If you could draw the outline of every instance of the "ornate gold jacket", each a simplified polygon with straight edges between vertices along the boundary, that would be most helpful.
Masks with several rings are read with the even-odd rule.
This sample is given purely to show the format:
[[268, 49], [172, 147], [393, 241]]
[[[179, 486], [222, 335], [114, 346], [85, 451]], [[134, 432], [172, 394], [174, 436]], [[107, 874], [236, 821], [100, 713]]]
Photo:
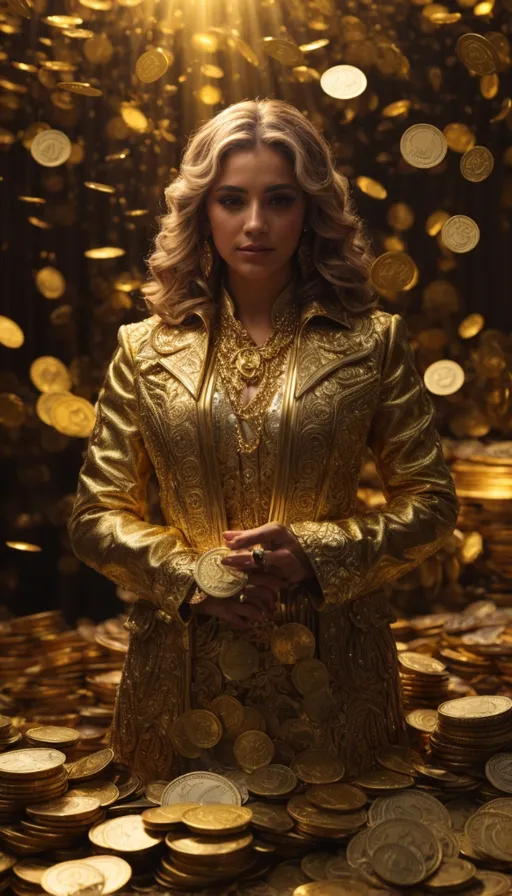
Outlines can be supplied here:
[[[197, 684], [193, 663], [212, 662], [216, 654], [183, 602], [194, 588], [193, 570], [198, 554], [223, 543], [222, 531], [277, 520], [291, 528], [311, 561], [317, 580], [291, 587], [282, 607], [283, 617], [316, 625], [318, 652], [333, 678], [338, 706], [332, 717], [328, 743], [342, 755], [350, 771], [372, 766], [375, 749], [383, 742], [394, 743], [403, 737], [396, 654], [388, 623], [393, 619], [381, 586], [413, 568], [438, 549], [456, 524], [459, 505], [434, 424], [434, 407], [416, 369], [403, 318], [376, 309], [360, 317], [342, 310], [332, 299], [318, 297], [302, 308], [298, 336], [291, 348], [273, 420], [267, 430], [266, 459], [255, 479], [248, 471], [246, 499], [227, 430], [218, 429], [215, 420], [223, 419], [222, 391], [217, 383], [213, 329], [203, 315], [195, 315], [191, 326], [169, 327], [156, 316], [122, 327], [98, 400], [97, 418], [79, 478], [76, 500], [67, 528], [76, 555], [105, 576], [140, 596], [131, 612], [132, 637], [116, 707], [113, 741], [118, 757], [147, 776], [166, 777], [179, 769], [169, 734], [175, 717], [193, 703], [204, 706], [215, 692]], [[354, 513], [360, 466], [368, 445], [374, 454], [388, 502], [384, 509]], [[164, 525], [149, 521], [146, 497], [147, 481], [155, 471]], [[291, 298], [286, 289], [274, 305], [273, 315]], [[263, 498], [260, 516], [251, 509], [257, 493]], [[217, 629], [211, 640], [230, 635]], [[214, 676], [204, 665], [204, 681]]]

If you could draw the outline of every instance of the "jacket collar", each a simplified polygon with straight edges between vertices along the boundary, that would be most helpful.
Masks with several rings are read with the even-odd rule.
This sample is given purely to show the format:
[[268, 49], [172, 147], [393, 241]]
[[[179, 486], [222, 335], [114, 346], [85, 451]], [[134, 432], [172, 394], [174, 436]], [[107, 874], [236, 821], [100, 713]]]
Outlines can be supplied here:
[[[208, 360], [208, 349], [213, 324], [203, 312], [192, 312], [196, 320], [186, 326], [169, 326], [160, 320], [150, 332], [149, 343], [139, 354], [139, 359], [156, 357], [160, 364], [181, 381], [196, 399], [199, 395]], [[335, 367], [339, 366], [341, 358], [346, 353], [350, 354], [350, 331], [353, 325], [353, 316], [339, 306], [337, 301], [326, 295], [312, 297], [303, 306], [300, 317], [299, 344], [303, 343], [303, 353], [313, 351], [316, 361], [317, 372], [302, 383], [299, 377], [296, 393], [297, 397], [319, 378]], [[317, 337], [315, 329], [308, 325], [314, 318], [327, 318], [346, 331], [338, 331], [330, 346], [325, 346], [325, 331], [321, 330]], [[272, 310], [272, 319], [276, 320], [294, 296], [294, 281], [292, 281], [277, 298]], [[234, 310], [233, 300], [224, 287], [221, 298], [225, 306]]]

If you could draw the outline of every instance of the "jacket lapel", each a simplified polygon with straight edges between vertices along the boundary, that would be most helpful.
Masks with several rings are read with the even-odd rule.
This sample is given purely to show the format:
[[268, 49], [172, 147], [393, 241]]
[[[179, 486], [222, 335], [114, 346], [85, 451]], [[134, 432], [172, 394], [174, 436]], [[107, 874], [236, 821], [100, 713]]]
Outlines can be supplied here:
[[[296, 399], [300, 398], [305, 392], [342, 365], [357, 361], [372, 351], [369, 341], [363, 339], [358, 319], [328, 299], [320, 300], [315, 298], [309, 301], [302, 310], [296, 362], [297, 370], [294, 393]], [[182, 384], [197, 401], [200, 394], [208, 362], [208, 351], [212, 327], [206, 315], [197, 312], [192, 326], [170, 326], [160, 321], [152, 330], [148, 343], [139, 353], [138, 358], [154, 359]], [[326, 326], [327, 321], [338, 326]]]

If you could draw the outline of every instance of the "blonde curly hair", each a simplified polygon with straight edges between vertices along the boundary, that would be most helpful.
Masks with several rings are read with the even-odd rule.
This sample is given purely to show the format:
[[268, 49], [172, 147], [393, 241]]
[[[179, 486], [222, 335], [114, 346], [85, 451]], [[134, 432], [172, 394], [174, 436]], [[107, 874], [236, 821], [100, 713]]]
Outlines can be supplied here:
[[[182, 157], [179, 173], [166, 189], [164, 194], [168, 213], [159, 217], [160, 230], [154, 241], [154, 250], [146, 260], [151, 277], [141, 288], [146, 307], [169, 325], [178, 325], [193, 312], [203, 311], [211, 320], [215, 315], [216, 299], [226, 266], [207, 233], [206, 195], [219, 173], [223, 159], [228, 151], [253, 149], [260, 143], [281, 152], [291, 162], [297, 181], [307, 197], [308, 234], [303, 237], [311, 254], [312, 263], [299, 279], [297, 298], [299, 304], [312, 294], [334, 293], [343, 309], [358, 314], [377, 306], [378, 299], [369, 282], [369, 271], [374, 258], [361, 221], [354, 210], [347, 179], [335, 169], [329, 145], [307, 118], [293, 106], [282, 100], [265, 98], [233, 103], [204, 124], [192, 135]], [[213, 267], [206, 280], [199, 264], [205, 238], [209, 241], [213, 256]]]

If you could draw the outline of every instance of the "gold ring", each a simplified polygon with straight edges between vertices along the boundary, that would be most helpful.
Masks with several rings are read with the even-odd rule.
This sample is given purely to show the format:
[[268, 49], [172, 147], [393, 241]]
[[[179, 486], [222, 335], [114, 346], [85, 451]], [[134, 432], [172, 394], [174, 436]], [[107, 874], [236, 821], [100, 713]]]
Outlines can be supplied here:
[[239, 597], [239, 599], [240, 603], [244, 603], [245, 599], [246, 599], [246, 595], [243, 593], [241, 593]]
[[252, 555], [254, 562], [260, 565], [264, 565], [265, 563], [264, 549], [261, 547], [252, 549]]

